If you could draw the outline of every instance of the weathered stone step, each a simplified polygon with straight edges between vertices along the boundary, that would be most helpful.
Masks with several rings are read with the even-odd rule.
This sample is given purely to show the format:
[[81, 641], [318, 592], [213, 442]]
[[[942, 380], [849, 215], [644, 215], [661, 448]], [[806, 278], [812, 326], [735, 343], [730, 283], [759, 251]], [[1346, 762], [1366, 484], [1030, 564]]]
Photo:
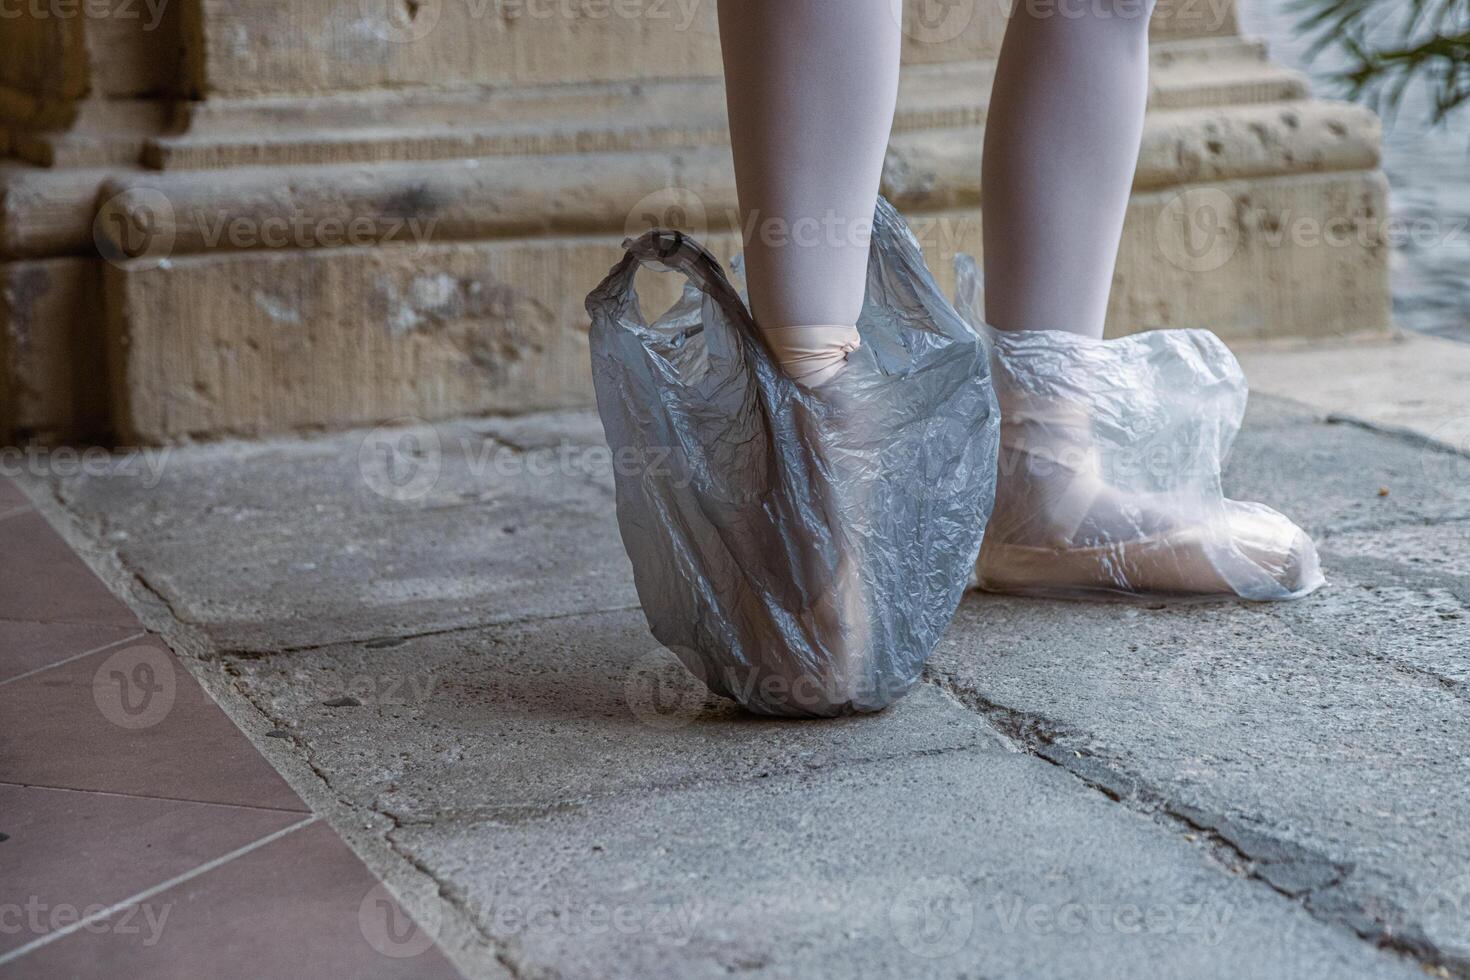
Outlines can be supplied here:
[[[643, 229], [647, 212], [668, 210], [661, 220], [697, 234], [738, 229], [738, 211], [728, 147], [718, 146], [667, 151], [613, 152], [407, 163], [145, 174], [117, 179], [106, 186], [100, 228], [118, 255], [162, 257], [218, 250], [332, 247], [331, 241], [313, 241], [310, 232], [326, 222], [370, 221], [390, 241], [389, 226], [416, 220], [435, 242], [549, 235], [623, 233]], [[1310, 173], [1369, 171], [1378, 165], [1378, 120], [1368, 109], [1339, 102], [1299, 101], [1160, 111], [1148, 114], [1134, 188], [1140, 191], [1206, 182]], [[904, 211], [979, 204], [981, 134], [974, 128], [922, 129], [895, 134], [886, 163], [884, 192]], [[233, 236], [229, 227], [234, 222], [298, 224], [307, 231], [272, 242], [267, 235]]]
[[[511, 155], [666, 149], [726, 143], [724, 94], [719, 79], [693, 78], [624, 85], [551, 86], [538, 90], [414, 91], [348, 95], [308, 102], [281, 99], [214, 100], [186, 107], [184, 133], [153, 138], [144, 157], [151, 166], [169, 170], [254, 165], [357, 163]], [[1155, 108], [1183, 108], [1304, 98], [1307, 90], [1300, 74], [1269, 64], [1260, 45], [1233, 37], [1159, 43], [1155, 52], [1150, 101]], [[994, 67], [990, 61], [908, 66], [904, 72], [894, 130], [973, 125], [983, 120]]]

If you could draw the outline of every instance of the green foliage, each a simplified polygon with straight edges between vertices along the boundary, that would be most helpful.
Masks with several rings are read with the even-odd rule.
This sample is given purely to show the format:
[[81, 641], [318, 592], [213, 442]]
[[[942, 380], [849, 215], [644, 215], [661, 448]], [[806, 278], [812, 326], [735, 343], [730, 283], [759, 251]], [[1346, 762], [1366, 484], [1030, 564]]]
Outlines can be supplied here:
[[1344, 66], [1332, 72], [1351, 98], [1371, 104], [1386, 116], [1393, 117], [1409, 87], [1420, 84], [1428, 96], [1433, 123], [1438, 123], [1470, 103], [1470, 0], [1296, 0], [1291, 8], [1301, 16], [1297, 27], [1311, 40], [1310, 58], [1329, 53], [1332, 64]]

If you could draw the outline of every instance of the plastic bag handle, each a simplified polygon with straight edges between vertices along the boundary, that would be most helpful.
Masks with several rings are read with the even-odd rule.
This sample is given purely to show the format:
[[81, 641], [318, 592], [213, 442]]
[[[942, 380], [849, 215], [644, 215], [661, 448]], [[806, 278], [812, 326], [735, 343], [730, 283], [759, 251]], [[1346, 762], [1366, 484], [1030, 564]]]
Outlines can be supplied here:
[[761, 339], [751, 314], [726, 276], [718, 259], [692, 238], [677, 230], [654, 228], [635, 239], [626, 239], [623, 244], [627, 254], [608, 280], [626, 277], [625, 288], [629, 285], [638, 265], [675, 271], [682, 274], [723, 307], [751, 338]]

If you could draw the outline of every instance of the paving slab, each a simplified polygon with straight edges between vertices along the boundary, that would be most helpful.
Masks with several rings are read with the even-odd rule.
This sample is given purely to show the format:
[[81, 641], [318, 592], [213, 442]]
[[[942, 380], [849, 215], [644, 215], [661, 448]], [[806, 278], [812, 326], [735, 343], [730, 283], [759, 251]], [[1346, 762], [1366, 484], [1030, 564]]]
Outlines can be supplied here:
[[1239, 356], [1253, 391], [1294, 400], [1327, 415], [1349, 418], [1383, 428], [1413, 433], [1470, 452], [1470, 410], [1464, 393], [1470, 389], [1470, 344], [1419, 333], [1404, 333], [1386, 341], [1317, 345], [1296, 349], [1267, 348], [1243, 351]]
[[0, 476], [0, 515], [7, 515], [30, 508], [29, 498], [7, 477]]
[[960, 751], [659, 793], [628, 793], [572, 812], [552, 811], [520, 821], [455, 821], [400, 828], [394, 839], [443, 880], [526, 975], [722, 977], [746, 972], [775, 977], [1395, 977], [1423, 976], [1416, 967], [1310, 918], [1286, 898], [1234, 875], [1196, 844], [1086, 789], [1066, 773], [1021, 753]]
[[1349, 423], [1328, 423], [1302, 414], [1302, 409], [1282, 400], [1253, 393], [1246, 425], [1232, 452], [1224, 481], [1228, 496], [1265, 502], [1295, 519], [1317, 537], [1328, 537], [1341, 531], [1470, 519], [1470, 457], [1411, 438], [1399, 438]]
[[[23, 510], [40, 528], [7, 540], [12, 580], [36, 579], [45, 587], [5, 592], [6, 599], [46, 596], [45, 614], [77, 617], [78, 621], [0, 621], [0, 824], [0, 976], [318, 976], [328, 969], [365, 977], [454, 976], [459, 974], [424, 929], [328, 826], [322, 824], [164, 643], [146, 630], [47, 521], [48, 496], [41, 508]], [[127, 613], [126, 625], [106, 626], [88, 621], [110, 603]]]
[[201, 626], [221, 649], [264, 651], [353, 639], [393, 637], [518, 619], [637, 605], [611, 509], [611, 497], [588, 476], [601, 461], [552, 453], [536, 461], [460, 426], [387, 428], [306, 442], [219, 446], [177, 451], [155, 469], [82, 476], [60, 482], [60, 495], [186, 623]]
[[[1437, 643], [1423, 644], [1425, 607], [1408, 592], [1375, 591], [1344, 583], [1294, 605], [1090, 606], [976, 596], [967, 599], [929, 669], [964, 698], [1058, 764], [1133, 804], [1168, 813], [1235, 846], [1264, 882], [1288, 892], [1317, 915], [1387, 942], [1401, 942], [1449, 963], [1470, 964], [1470, 825], [1457, 816], [1470, 810], [1470, 698], [1463, 683], [1467, 633], [1460, 619], [1455, 638], [1432, 626]], [[1352, 631], [1366, 622], [1380, 626], [1376, 634]], [[1385, 635], [1392, 623], [1401, 631], [1396, 640]], [[1444, 895], [1456, 896], [1447, 915]]]
[[1001, 743], [989, 724], [931, 687], [921, 688], [880, 717], [810, 722], [755, 718], [708, 694], [650, 636], [640, 611], [563, 618], [429, 636], [392, 644], [345, 644], [266, 657], [226, 658], [241, 690], [304, 748], [338, 794], [404, 821], [428, 821], [468, 814], [495, 815], [505, 819], [554, 807], [576, 808], [597, 797], [626, 792], [652, 793], [710, 781], [752, 781], [779, 774], [967, 748], [999, 750]]
[[301, 811], [307, 807], [239, 731], [165, 645], [152, 636], [145, 636], [14, 679], [0, 686], [0, 780], [35, 786]]
[[1350, 532], [1333, 535], [1325, 546], [1342, 565], [1372, 570], [1387, 579], [1408, 584], [1421, 584], [1428, 588], [1448, 586], [1459, 590], [1470, 575], [1470, 521], [1403, 526]]
[[0, 619], [0, 685], [57, 663], [114, 645], [140, 635], [142, 631], [137, 626], [121, 625], [99, 625], [87, 623], [35, 623]]
[[1316, 534], [1330, 586], [1304, 601], [1276, 605], [1188, 604], [1089, 605], [969, 596], [930, 669], [961, 696], [1086, 780], [1234, 842], [1261, 879], [1293, 895], [1318, 916], [1465, 971], [1470, 962], [1470, 825], [1456, 816], [1470, 809], [1470, 606], [1466, 458], [1413, 437], [1380, 433], [1363, 426], [1306, 422], [1298, 408], [1252, 396], [1252, 421], [1232, 457], [1226, 491], [1277, 505]]
[[3, 537], [5, 552], [0, 558], [0, 618], [9, 620], [127, 626], [133, 622], [133, 615], [126, 605], [119, 601], [87, 567], [75, 561], [71, 551], [53, 532], [44, 518], [34, 510], [22, 510], [0, 520], [0, 533]]

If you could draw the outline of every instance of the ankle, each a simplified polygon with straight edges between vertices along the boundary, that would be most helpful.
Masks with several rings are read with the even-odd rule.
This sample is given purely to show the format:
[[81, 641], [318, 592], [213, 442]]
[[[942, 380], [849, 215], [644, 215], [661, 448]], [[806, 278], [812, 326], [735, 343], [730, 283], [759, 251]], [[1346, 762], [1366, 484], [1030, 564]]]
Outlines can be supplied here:
[[833, 379], [845, 365], [848, 355], [862, 344], [856, 326], [833, 324], [815, 324], [811, 325], [793, 325], [762, 329], [762, 333], [778, 364], [790, 379], [808, 389], [817, 388]]

